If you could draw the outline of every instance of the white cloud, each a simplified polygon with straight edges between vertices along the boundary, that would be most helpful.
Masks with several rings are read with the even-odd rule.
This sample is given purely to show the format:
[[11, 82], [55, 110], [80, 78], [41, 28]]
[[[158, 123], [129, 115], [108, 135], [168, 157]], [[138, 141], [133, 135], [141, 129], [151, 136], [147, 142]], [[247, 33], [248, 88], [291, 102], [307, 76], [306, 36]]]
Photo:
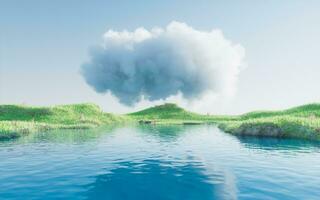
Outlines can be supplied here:
[[205, 31], [197, 30], [186, 24], [173, 21], [164, 29], [157, 27], [150, 30], [139, 28], [132, 32], [128, 31], [119, 32], [112, 30], [107, 31], [103, 37], [103, 45], [92, 52], [90, 61], [86, 63], [82, 66], [82, 73], [87, 83], [100, 93], [106, 93], [111, 92], [112, 95], [118, 98], [120, 102], [126, 105], [132, 105], [147, 102], [155, 102], [172, 101], [180, 103], [184, 105], [199, 105], [200, 100], [204, 106], [220, 97], [231, 95], [235, 92], [238, 75], [243, 65], [243, 61], [245, 54], [245, 50], [241, 45], [233, 43], [224, 37], [223, 33], [219, 30]]

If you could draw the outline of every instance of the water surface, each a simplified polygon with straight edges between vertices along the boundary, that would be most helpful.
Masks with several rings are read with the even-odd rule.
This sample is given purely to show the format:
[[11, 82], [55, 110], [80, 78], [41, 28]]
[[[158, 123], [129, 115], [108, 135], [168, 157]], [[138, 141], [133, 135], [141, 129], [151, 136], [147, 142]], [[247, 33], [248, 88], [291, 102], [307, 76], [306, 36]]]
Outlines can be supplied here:
[[0, 199], [97, 199], [120, 200], [130, 199], [175, 200], [240, 199], [319, 199], [320, 193], [320, 144], [301, 140], [283, 139], [237, 137], [224, 133], [215, 127], [205, 126], [145, 126], [108, 128], [93, 130], [62, 130], [43, 133], [33, 134], [14, 140], [0, 142]]

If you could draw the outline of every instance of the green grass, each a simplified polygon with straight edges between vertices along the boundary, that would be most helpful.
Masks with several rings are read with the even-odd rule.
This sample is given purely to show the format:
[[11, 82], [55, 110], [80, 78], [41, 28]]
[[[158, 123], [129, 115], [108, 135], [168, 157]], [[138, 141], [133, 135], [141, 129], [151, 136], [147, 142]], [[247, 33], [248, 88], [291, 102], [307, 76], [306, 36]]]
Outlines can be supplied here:
[[300, 138], [314, 140], [320, 140], [320, 104], [313, 103], [315, 104], [310, 104], [292, 108], [286, 110], [278, 111], [262, 111], [252, 112], [242, 115], [236, 117], [231, 120], [224, 120], [216, 121], [221, 129], [227, 132], [238, 135], [251, 135], [267, 137], [269, 136], [273, 137]]
[[65, 105], [50, 107], [33, 107], [21, 105], [0, 105], [0, 138], [8, 138], [17, 137], [32, 132], [53, 129], [67, 128], [71, 129], [88, 128], [111, 124], [134, 122], [149, 120], [158, 124], [189, 124], [210, 123], [217, 124], [220, 128], [229, 133], [237, 135], [248, 135], [278, 137], [288, 137], [320, 140], [320, 104], [314, 103], [280, 111], [257, 111], [235, 116], [211, 115], [204, 115], [190, 112], [173, 104], [164, 104], [159, 106], [155, 106], [138, 112], [130, 113], [126, 115], [116, 115], [103, 112], [96, 104], [81, 104]]
[[45, 131], [53, 129], [87, 129], [96, 127], [96, 125], [86, 123], [78, 124], [67, 124], [69, 125], [63, 124], [59, 124], [43, 123], [39, 122], [19, 121], [0, 121], [0, 139], [10, 139], [18, 137], [34, 132]]
[[132, 120], [128, 116], [116, 115], [108, 113], [104, 113], [97, 105], [91, 104], [74, 104], [72, 105], [65, 105], [50, 107], [33, 107], [22, 105], [0, 105], [0, 138], [13, 138], [32, 132], [54, 129], [81, 129], [95, 127], [108, 124], [123, 123]]
[[108, 113], [104, 113], [97, 105], [93, 104], [75, 104], [71, 105], [65, 105], [50, 107], [32, 107], [21, 105], [0, 105], [0, 122], [5, 120], [10, 121], [14, 120], [17, 121], [21, 121], [38, 122], [54, 124], [72, 125], [77, 124], [83, 124], [83, 123], [100, 125], [101, 124], [113, 123], [116, 121], [124, 121], [126, 117]]
[[315, 140], [320, 140], [320, 118], [313, 119], [315, 118], [300, 117], [292, 116], [275, 116], [273, 117], [263, 117], [251, 119], [230, 121], [221, 121], [217, 122], [220, 128], [226, 132], [231, 133], [237, 135], [252, 135], [266, 137], [270, 136], [271, 137], [301, 138]]
[[166, 123], [170, 124], [174, 123], [174, 124], [186, 122], [205, 122], [217, 120], [228, 120], [233, 118], [234, 117], [221, 116], [217, 116], [203, 115], [196, 113], [187, 111], [184, 109], [180, 107], [175, 104], [169, 103], [168, 103], [161, 105], [152, 107], [138, 112], [130, 113], [127, 115], [137, 120], [154, 120], [160, 123]]
[[202, 117], [203, 116], [195, 113], [189, 112], [177, 106], [176, 104], [167, 103], [159, 106], [155, 106], [141, 111], [128, 114], [128, 115], [138, 119], [184, 119], [189, 119], [187, 120], [194, 119], [198, 119]]
[[266, 137], [284, 137], [299, 138], [315, 140], [320, 140], [320, 104], [315, 103], [301, 106], [281, 111], [259, 111], [247, 113], [242, 115], [234, 116], [204, 115], [189, 112], [173, 104], [166, 104], [146, 109], [145, 110], [129, 114], [137, 120], [152, 120], [162, 124], [182, 124], [187, 122], [209, 123], [217, 124], [220, 128], [229, 133], [237, 135], [250, 135]]

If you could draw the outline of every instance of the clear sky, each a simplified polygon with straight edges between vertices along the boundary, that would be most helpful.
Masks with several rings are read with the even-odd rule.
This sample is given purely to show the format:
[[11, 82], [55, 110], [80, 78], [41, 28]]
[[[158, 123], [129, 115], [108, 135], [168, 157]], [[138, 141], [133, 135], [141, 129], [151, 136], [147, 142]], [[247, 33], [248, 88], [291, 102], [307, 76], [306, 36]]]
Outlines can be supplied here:
[[133, 1], [104, 1], [92, 0], [88, 1], [66, 0], [31, 0], [27, 1], [9, 0], [0, 0], [0, 104], [24, 103], [32, 105], [46, 105], [87, 102], [94, 102], [101, 106], [105, 111], [116, 112], [128, 112], [150, 104], [143, 103], [133, 108], [121, 105], [115, 98], [108, 94], [104, 95], [98, 94], [86, 84], [79, 72], [80, 67], [88, 58], [88, 50], [94, 45], [100, 44], [104, 33], [109, 29], [120, 30], [133, 30], [138, 27], [144, 27], [149, 29], [155, 26], [164, 27], [173, 20], [184, 22], [197, 29], [204, 30], [210, 30], [214, 28], [222, 30], [225, 37], [243, 46], [246, 52], [245, 61], [248, 67], [240, 73], [235, 96], [231, 99], [216, 101], [207, 111], [219, 113], [241, 113], [258, 109], [272, 109], [285, 108], [301, 104], [320, 101], [320, 1], [314, 0], [304, 1], [300, 0], [220, 1], [192, 1], [184, 0], [170, 1], [166, 0], [156, 1], [137, 0]]

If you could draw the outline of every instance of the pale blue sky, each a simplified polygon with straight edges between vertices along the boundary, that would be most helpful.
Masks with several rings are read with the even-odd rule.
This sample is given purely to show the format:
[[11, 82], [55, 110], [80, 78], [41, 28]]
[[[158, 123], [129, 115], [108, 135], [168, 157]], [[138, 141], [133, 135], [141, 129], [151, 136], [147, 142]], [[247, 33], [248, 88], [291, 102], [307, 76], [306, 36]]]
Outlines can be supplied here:
[[217, 108], [211, 108], [212, 112], [227, 113], [240, 113], [256, 109], [274, 109], [288, 107], [300, 104], [320, 101], [320, 62], [319, 58], [320, 46], [320, 1], [315, 0], [301, 1], [296, 0], [226, 1], [144, 1], [140, 0], [132, 1], [94, 1], [31, 0], [27, 1], [7, 0], [0, 0], [0, 103], [25, 103], [35, 105], [44, 105], [85, 102], [89, 101], [97, 103], [107, 111], [118, 112], [126, 112], [134, 109], [122, 106], [113, 98], [108, 95], [100, 95], [95, 93], [83, 80], [78, 72], [82, 63], [88, 59], [88, 48], [100, 43], [102, 34], [110, 28], [117, 30], [132, 30], [139, 27], [151, 28], [155, 26], [165, 26], [173, 20], [184, 22], [197, 29], [208, 30], [215, 28], [221, 29], [226, 37], [234, 42], [241, 44], [246, 50], [247, 69], [240, 73], [237, 92], [232, 100], [217, 103]]

